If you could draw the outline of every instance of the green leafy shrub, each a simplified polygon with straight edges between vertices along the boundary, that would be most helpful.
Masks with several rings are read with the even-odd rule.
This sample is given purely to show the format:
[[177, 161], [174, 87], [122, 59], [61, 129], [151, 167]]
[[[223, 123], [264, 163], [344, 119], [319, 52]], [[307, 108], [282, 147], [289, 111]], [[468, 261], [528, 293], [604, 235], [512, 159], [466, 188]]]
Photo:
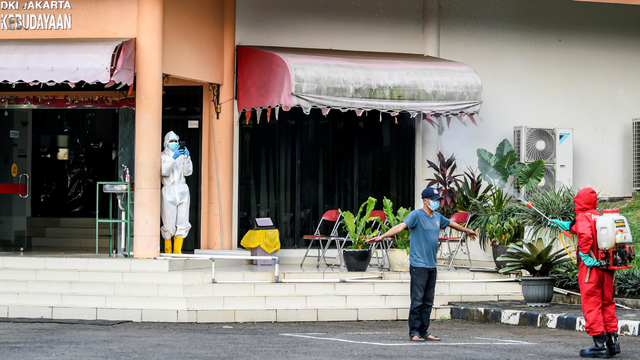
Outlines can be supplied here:
[[[575, 192], [571, 188], [564, 186], [558, 188], [552, 187], [547, 190], [540, 190], [529, 194], [527, 199], [537, 209], [548, 217], [554, 219], [559, 219], [565, 221], [572, 221], [575, 217], [574, 202]], [[517, 204], [518, 209], [517, 216], [530, 233], [532, 238], [544, 237], [548, 237], [556, 239], [562, 233], [559, 229], [553, 226], [548, 226], [548, 220], [534, 209], [526, 206], [524, 201]]]
[[560, 265], [559, 264], [560, 271], [550, 271], [550, 276], [555, 276], [555, 287], [576, 292], [579, 292], [578, 270], [578, 266], [572, 262], [566, 262]]
[[517, 218], [513, 217], [508, 218], [506, 221], [499, 221], [498, 216], [493, 214], [486, 225], [486, 232], [493, 246], [494, 245], [507, 245], [522, 240], [524, 236], [524, 227], [519, 222]]
[[488, 193], [491, 189], [491, 185], [485, 183], [480, 174], [477, 174], [473, 168], [470, 167], [464, 172], [462, 181], [457, 184], [458, 195], [456, 203], [458, 211], [467, 212], [474, 214], [482, 211], [489, 201]]
[[539, 160], [526, 164], [518, 162], [516, 153], [509, 141], [505, 139], [498, 145], [494, 154], [484, 149], [477, 149], [478, 161], [478, 168], [483, 179], [491, 184], [491, 189], [486, 193], [490, 201], [472, 218], [470, 226], [478, 231], [480, 238], [480, 244], [483, 250], [490, 240], [486, 233], [486, 226], [491, 216], [497, 215], [500, 222], [508, 221], [508, 219], [515, 216], [516, 208], [512, 199], [522, 187], [530, 190], [536, 188], [544, 176], [544, 160]]
[[502, 273], [521, 270], [527, 271], [533, 277], [544, 277], [549, 276], [551, 272], [562, 272], [565, 270], [559, 265], [571, 261], [564, 249], [552, 252], [556, 240], [545, 241], [541, 238], [536, 241], [524, 240], [522, 246], [515, 243], [508, 244], [507, 254], [501, 256], [496, 259], [498, 261], [506, 261], [507, 265], [498, 271]]
[[[401, 223], [411, 211], [411, 209], [405, 209], [403, 206], [398, 209], [396, 214], [393, 213], [393, 203], [384, 196], [383, 203], [383, 210], [387, 219], [387, 223], [383, 223], [380, 218], [376, 218], [381, 225], [383, 234], [393, 227]], [[408, 229], [402, 231], [394, 236], [394, 240], [392, 243], [392, 247], [400, 249], [406, 249], [408, 255], [409, 252], [410, 244], [410, 232]]]
[[378, 231], [373, 229], [373, 227], [366, 225], [372, 221], [376, 220], [369, 217], [374, 208], [377, 201], [374, 197], [369, 197], [368, 200], [361, 205], [356, 215], [355, 215], [348, 211], [339, 210], [344, 219], [344, 227], [348, 234], [348, 235], [352, 242], [348, 249], [368, 249], [370, 245], [366, 244], [366, 240], [377, 235]]
[[427, 182], [427, 188], [437, 184], [441, 191], [442, 198], [442, 207], [440, 211], [444, 216], [449, 217], [456, 211], [457, 191], [457, 185], [461, 180], [462, 174], [454, 174], [457, 168], [455, 156], [452, 154], [450, 158], [446, 159], [441, 151], [437, 155], [438, 162], [437, 164], [427, 159], [428, 167], [436, 171], [433, 178], [425, 179]]
[[616, 271], [616, 275], [618, 295], [626, 297], [636, 297], [640, 296], [640, 269], [629, 269], [627, 270], [622, 270]]

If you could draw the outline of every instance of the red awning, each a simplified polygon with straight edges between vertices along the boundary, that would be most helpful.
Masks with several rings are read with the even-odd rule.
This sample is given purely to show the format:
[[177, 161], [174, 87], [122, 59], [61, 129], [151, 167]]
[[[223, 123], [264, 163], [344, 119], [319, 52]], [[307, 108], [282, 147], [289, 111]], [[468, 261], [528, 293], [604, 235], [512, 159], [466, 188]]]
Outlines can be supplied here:
[[455, 116], [474, 115], [479, 111], [482, 103], [482, 87], [479, 77], [472, 68], [464, 64], [443, 59], [419, 55], [406, 54], [372, 53], [328, 50], [255, 47], [237, 46], [237, 99], [239, 111], [280, 107], [285, 110], [298, 105], [306, 112], [311, 108], [351, 110], [366, 110], [422, 112], [427, 117], [433, 115]]

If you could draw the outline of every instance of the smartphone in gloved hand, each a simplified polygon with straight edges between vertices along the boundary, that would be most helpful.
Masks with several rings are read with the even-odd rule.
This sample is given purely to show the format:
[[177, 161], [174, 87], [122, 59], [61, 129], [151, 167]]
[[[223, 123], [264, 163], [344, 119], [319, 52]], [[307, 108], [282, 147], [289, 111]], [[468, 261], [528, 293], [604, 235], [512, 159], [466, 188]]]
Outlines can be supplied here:
[[186, 141], [179, 141], [179, 149], [184, 150], [186, 149]]

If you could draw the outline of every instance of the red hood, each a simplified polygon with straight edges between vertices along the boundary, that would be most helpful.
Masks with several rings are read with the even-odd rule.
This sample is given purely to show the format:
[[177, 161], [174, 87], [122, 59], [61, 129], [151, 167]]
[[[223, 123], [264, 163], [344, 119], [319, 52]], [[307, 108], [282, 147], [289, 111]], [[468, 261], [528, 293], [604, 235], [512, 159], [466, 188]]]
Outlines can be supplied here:
[[574, 199], [575, 206], [575, 210], [576, 214], [584, 213], [589, 212], [596, 212], [597, 200], [597, 194], [594, 189], [588, 188], [582, 188], [577, 194]]

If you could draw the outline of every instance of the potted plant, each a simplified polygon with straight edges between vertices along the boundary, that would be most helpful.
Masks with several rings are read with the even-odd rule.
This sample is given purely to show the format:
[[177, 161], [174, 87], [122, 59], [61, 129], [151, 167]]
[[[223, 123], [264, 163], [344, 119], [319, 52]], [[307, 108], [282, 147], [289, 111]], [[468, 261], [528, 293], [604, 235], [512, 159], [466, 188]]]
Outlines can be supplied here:
[[351, 245], [344, 249], [342, 254], [347, 271], [366, 271], [369, 265], [371, 258], [371, 253], [370, 246], [366, 244], [366, 240], [371, 237], [376, 236], [380, 231], [374, 230], [372, 226], [367, 226], [368, 222], [375, 221], [369, 216], [374, 208], [377, 201], [374, 197], [369, 197], [367, 201], [362, 204], [355, 215], [348, 211], [339, 210], [344, 220], [344, 227], [347, 232], [347, 236], [351, 241]]
[[[409, 271], [410, 234], [409, 230], [404, 230], [394, 236], [393, 241], [390, 243], [389, 256], [390, 267], [392, 271]], [[402, 222], [407, 215], [411, 212], [411, 208], [407, 209], [401, 206], [394, 215], [393, 211], [393, 203], [385, 197], [383, 200], [383, 210], [385, 213], [387, 221], [382, 223], [378, 217], [377, 221], [381, 224], [382, 232], [388, 231], [389, 229]]]
[[514, 243], [521, 245], [524, 234], [524, 227], [521, 225], [516, 217], [510, 217], [504, 221], [499, 221], [497, 215], [491, 215], [487, 224], [486, 225], [486, 233], [491, 243], [494, 261], [498, 269], [505, 268], [506, 262], [497, 260], [499, 257], [507, 253], [508, 245]]
[[501, 273], [505, 273], [519, 270], [528, 272], [530, 276], [524, 276], [520, 278], [524, 298], [528, 306], [548, 306], [553, 296], [553, 290], [555, 279], [553, 276], [549, 276], [551, 272], [564, 272], [565, 268], [561, 265], [571, 260], [570, 259], [563, 248], [552, 253], [555, 242], [555, 239], [545, 241], [541, 238], [535, 241], [524, 241], [522, 246], [514, 243], [510, 244], [506, 255], [500, 256], [497, 260], [506, 262], [506, 266], [499, 270]]

